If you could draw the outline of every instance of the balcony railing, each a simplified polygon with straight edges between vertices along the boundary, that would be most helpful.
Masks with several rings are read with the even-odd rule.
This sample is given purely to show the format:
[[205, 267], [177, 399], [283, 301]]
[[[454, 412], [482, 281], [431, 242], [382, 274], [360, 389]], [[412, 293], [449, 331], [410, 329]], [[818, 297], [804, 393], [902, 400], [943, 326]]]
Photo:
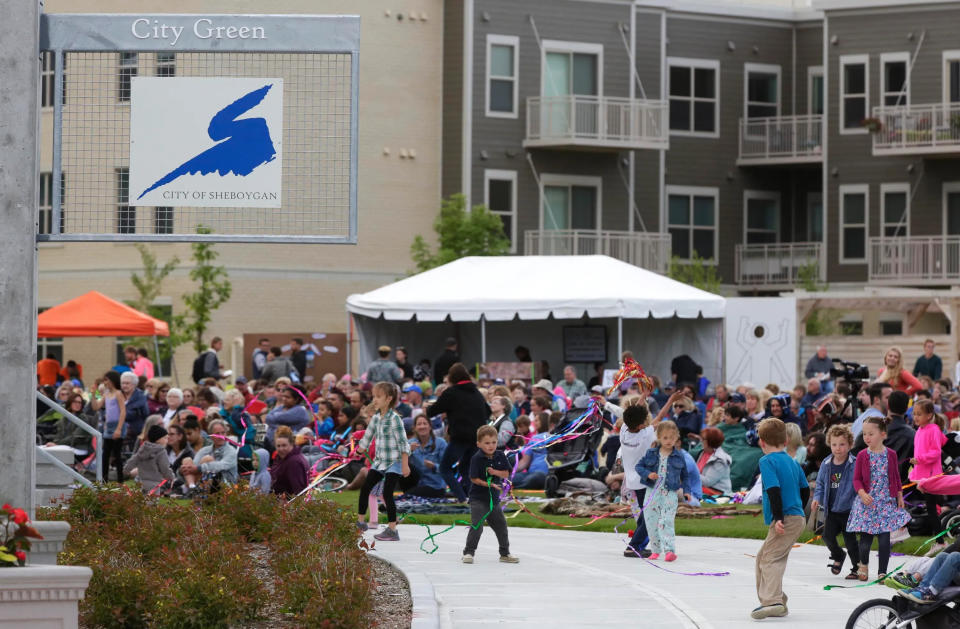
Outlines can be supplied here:
[[740, 119], [739, 150], [738, 164], [751, 165], [822, 162], [822, 141], [823, 115], [782, 116], [781, 117]]
[[[738, 285], [771, 288], [793, 286], [806, 279], [821, 281], [825, 279], [825, 261], [823, 256], [824, 250], [820, 242], [799, 242], [797, 243], [751, 244], [738, 244], [735, 249], [735, 273]], [[812, 275], [806, 276], [807, 271]]]
[[671, 243], [669, 234], [621, 231], [561, 230], [531, 230], [525, 232], [524, 251], [526, 255], [606, 255], [642, 268], [661, 273], [666, 273], [669, 263], [671, 254]]
[[898, 107], [873, 107], [873, 116], [876, 126], [873, 132], [873, 155], [929, 154], [944, 153], [960, 153], [960, 103], [944, 103], [940, 104], [913, 105]]
[[868, 278], [870, 282], [884, 284], [926, 284], [930, 285], [949, 284], [960, 282], [960, 236], [943, 236], [915, 237], [871, 238], [869, 242], [868, 261], [869, 274]]
[[527, 129], [524, 147], [584, 148], [607, 150], [638, 149], [666, 149], [669, 145], [668, 107], [666, 102], [623, 98], [575, 95], [548, 97], [531, 97], [527, 99]]

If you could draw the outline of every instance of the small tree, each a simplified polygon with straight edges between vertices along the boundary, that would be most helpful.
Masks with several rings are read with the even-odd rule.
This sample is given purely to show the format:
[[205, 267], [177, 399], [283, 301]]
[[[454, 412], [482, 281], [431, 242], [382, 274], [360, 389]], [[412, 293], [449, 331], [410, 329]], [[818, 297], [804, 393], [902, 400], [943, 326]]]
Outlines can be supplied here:
[[717, 271], [716, 265], [708, 263], [695, 252], [688, 262], [681, 261], [676, 255], [672, 257], [667, 275], [672, 279], [718, 295], [721, 281]]
[[176, 267], [180, 261], [176, 255], [160, 267], [157, 259], [149, 247], [141, 243], [136, 243], [136, 247], [140, 254], [143, 269], [142, 274], [134, 271], [131, 275], [131, 281], [137, 293], [137, 298], [129, 302], [128, 305], [155, 318], [166, 321], [170, 327], [171, 336], [158, 341], [161, 356], [153, 356], [152, 337], [137, 337], [131, 340], [131, 344], [142, 347], [146, 347], [155, 361], [159, 363], [170, 358], [176, 346], [183, 342], [177, 343], [178, 338], [173, 327], [171, 312], [169, 307], [154, 305], [156, 298], [162, 294], [162, 285], [164, 280]]
[[482, 205], [474, 206], [470, 212], [466, 211], [466, 197], [461, 194], [455, 194], [442, 201], [439, 217], [434, 220], [433, 228], [438, 237], [438, 247], [435, 253], [420, 234], [416, 236], [411, 246], [411, 255], [418, 272], [429, 270], [465, 256], [492, 256], [507, 254], [510, 248], [510, 240], [505, 236], [501, 219]]
[[[198, 286], [196, 292], [183, 294], [183, 298], [186, 311], [174, 317], [174, 326], [182, 336], [183, 342], [192, 341], [197, 354], [205, 349], [203, 340], [214, 311], [228, 301], [233, 290], [224, 266], [214, 266], [214, 262], [219, 255], [213, 248], [212, 244], [205, 242], [196, 242], [191, 245], [192, 251], [191, 259], [193, 263], [189, 276]], [[200, 224], [197, 228], [197, 234], [210, 234], [212, 229]]]
[[832, 336], [840, 333], [840, 328], [839, 321], [844, 317], [845, 312], [841, 310], [823, 308], [825, 309], [814, 309], [808, 316], [805, 323], [805, 328], [806, 336]]
[[801, 288], [809, 292], [828, 291], [829, 285], [824, 283], [820, 283], [819, 276], [819, 267], [817, 262], [812, 262], [798, 268], [798, 282]]

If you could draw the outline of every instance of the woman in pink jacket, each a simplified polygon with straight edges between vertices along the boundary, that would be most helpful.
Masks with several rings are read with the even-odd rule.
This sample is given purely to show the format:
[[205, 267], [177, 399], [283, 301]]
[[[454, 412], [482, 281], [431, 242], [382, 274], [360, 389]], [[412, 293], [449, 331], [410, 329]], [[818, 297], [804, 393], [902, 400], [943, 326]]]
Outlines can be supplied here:
[[[913, 417], [916, 430], [914, 442], [914, 458], [910, 460], [914, 467], [909, 474], [909, 480], [915, 481], [941, 475], [943, 473], [941, 459], [943, 446], [947, 441], [946, 437], [934, 421], [934, 403], [928, 399], [922, 399], [914, 404]], [[938, 535], [942, 530], [936, 496], [931, 494], [926, 494], [927, 517]]]

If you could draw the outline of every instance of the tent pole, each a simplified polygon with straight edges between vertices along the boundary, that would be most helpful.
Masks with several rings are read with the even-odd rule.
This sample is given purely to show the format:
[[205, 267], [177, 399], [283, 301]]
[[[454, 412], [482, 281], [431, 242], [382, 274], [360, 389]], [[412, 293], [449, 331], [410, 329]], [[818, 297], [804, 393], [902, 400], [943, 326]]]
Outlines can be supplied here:
[[154, 341], [156, 361], [156, 376], [161, 377], [163, 376], [162, 372], [161, 359], [159, 348], [158, 339], [157, 335], [154, 335], [153, 339]]
[[481, 363], [485, 364], [487, 362], [486, 351], [486, 337], [485, 316], [481, 315], [480, 321], [481, 329]]
[[618, 349], [617, 358], [618, 364], [621, 359], [623, 352], [623, 320], [622, 316], [618, 316]]
[[349, 310], [347, 313], [347, 337], [346, 360], [346, 373], [352, 375], [352, 353], [353, 349], [352, 336], [352, 322]]

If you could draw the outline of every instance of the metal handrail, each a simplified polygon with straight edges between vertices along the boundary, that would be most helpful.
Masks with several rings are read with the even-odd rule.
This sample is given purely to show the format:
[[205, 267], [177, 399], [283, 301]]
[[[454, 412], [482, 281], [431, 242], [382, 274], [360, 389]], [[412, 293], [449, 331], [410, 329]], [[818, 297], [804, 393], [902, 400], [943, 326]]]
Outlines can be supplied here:
[[[90, 435], [96, 437], [96, 441], [94, 445], [96, 466], [95, 471], [97, 482], [102, 482], [102, 457], [103, 437], [101, 432], [92, 427], [86, 422], [78, 418], [55, 401], [47, 397], [40, 392], [36, 390], [36, 398], [47, 406], [59, 412], [72, 423], [81, 428]], [[76, 476], [83, 477], [68, 468]], [[63, 464], [58, 459], [57, 463]]]
[[823, 130], [823, 116], [818, 114], [806, 115], [739, 119], [739, 155], [741, 159], [822, 158]]
[[960, 143], [960, 103], [935, 103], [897, 106], [874, 106], [871, 114], [879, 122], [873, 133], [873, 146], [875, 150], [884, 150], [888, 151], [914, 149], [926, 149], [931, 150], [956, 148]]
[[[83, 476], [48, 452], [41, 446], [36, 446], [37, 453], [45, 458], [48, 462], [61, 471], [67, 474], [88, 488], [92, 488], [93, 484]], [[99, 465], [98, 467], [98, 474], [99, 472]]]

